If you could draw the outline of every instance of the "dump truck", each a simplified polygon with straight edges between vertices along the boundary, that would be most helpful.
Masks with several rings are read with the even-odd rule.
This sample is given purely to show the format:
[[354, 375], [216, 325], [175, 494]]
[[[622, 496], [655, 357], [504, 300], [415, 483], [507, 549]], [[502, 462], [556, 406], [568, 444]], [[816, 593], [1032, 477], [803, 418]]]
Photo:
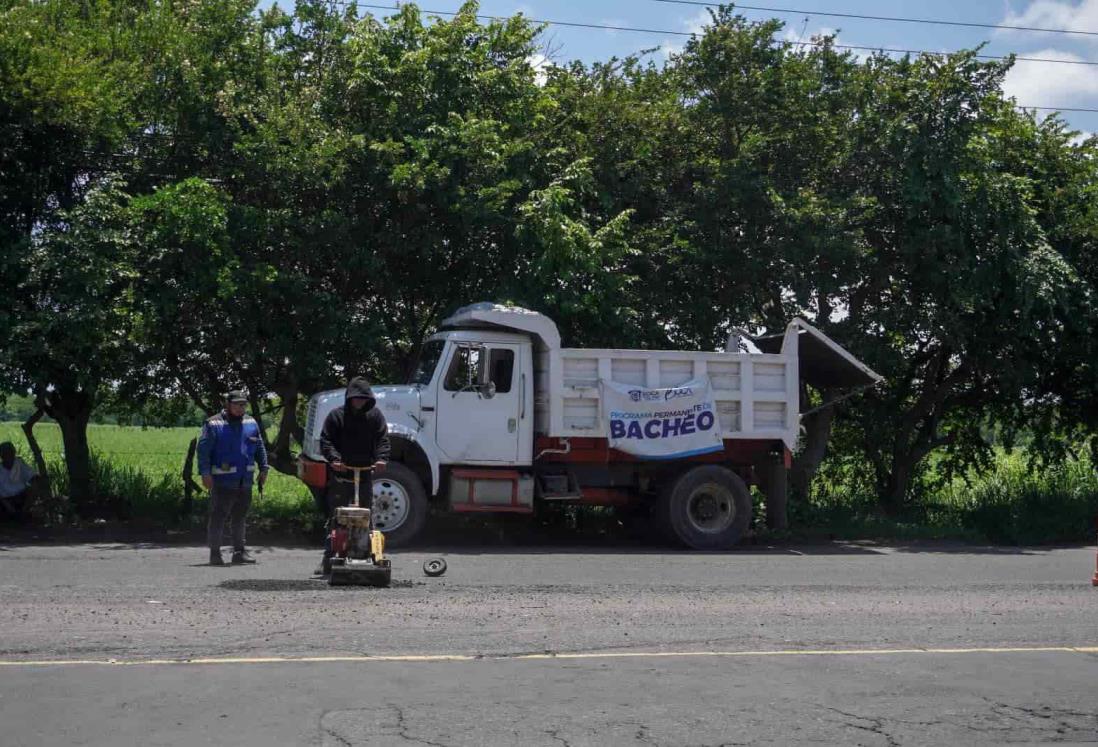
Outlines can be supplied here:
[[[387, 422], [392, 451], [389, 467], [374, 480], [374, 520], [392, 546], [406, 543], [422, 531], [431, 505], [454, 512], [530, 514], [553, 503], [644, 509], [672, 539], [689, 548], [711, 550], [733, 546], [751, 525], [753, 505], [749, 484], [762, 485], [769, 500], [784, 500], [784, 476], [799, 438], [802, 382], [846, 396], [876, 384], [881, 377], [807, 322], [794, 318], [782, 333], [754, 338], [733, 334], [723, 351], [562, 348], [557, 326], [544, 314], [496, 303], [477, 303], [456, 310], [424, 344], [418, 366], [408, 383], [372, 387]], [[323, 492], [332, 477], [320, 451], [321, 430], [328, 412], [344, 403], [343, 389], [317, 393], [309, 399], [297, 474], [315, 493]]]

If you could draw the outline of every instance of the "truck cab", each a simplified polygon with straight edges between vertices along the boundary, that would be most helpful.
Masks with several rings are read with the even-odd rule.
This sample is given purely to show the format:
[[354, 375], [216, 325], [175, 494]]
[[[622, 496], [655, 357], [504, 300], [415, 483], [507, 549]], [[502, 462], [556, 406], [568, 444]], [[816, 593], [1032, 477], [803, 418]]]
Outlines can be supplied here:
[[418, 388], [421, 429], [421, 437], [432, 438], [440, 464], [494, 465], [531, 465], [533, 445], [533, 360], [531, 339], [525, 335], [485, 330], [453, 330], [435, 334], [425, 344], [421, 363], [411, 383]]

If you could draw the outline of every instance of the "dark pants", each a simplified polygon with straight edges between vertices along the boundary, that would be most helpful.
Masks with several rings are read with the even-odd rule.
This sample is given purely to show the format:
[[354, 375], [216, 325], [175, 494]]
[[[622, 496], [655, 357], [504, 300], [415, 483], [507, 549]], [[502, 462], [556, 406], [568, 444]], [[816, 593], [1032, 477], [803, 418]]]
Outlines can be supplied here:
[[223, 531], [226, 518], [230, 519], [233, 552], [245, 550], [245, 518], [251, 502], [251, 485], [231, 486], [219, 484], [215, 481], [210, 497], [208, 527], [208, 544], [211, 550], [220, 550]]
[[[346, 480], [334, 477], [328, 484], [326, 494], [328, 525], [330, 530], [336, 507], [354, 505], [354, 486], [353, 479]], [[359, 506], [371, 508], [373, 495], [372, 484], [372, 475], [363, 473], [360, 478], [359, 493]], [[325, 534], [324, 555], [329, 558], [332, 553], [330, 531]]]
[[24, 510], [29, 500], [29, 491], [26, 490], [13, 496], [0, 498], [0, 516], [5, 520], [21, 521], [24, 516]]

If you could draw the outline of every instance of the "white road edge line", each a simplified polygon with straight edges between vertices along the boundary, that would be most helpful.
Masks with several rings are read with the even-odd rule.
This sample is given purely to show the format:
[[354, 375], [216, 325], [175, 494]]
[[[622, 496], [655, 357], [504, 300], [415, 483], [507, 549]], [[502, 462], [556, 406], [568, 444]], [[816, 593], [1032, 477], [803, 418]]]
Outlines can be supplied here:
[[348, 655], [314, 656], [221, 657], [180, 659], [28, 660], [0, 660], [0, 667], [50, 667], [90, 665], [107, 666], [266, 664], [279, 663], [382, 663], [386, 662], [425, 663], [489, 661], [531, 661], [603, 659], [674, 658], [702, 658], [821, 656], [878, 656], [1045, 653], [1098, 654], [1098, 646], [1046, 646], [1039, 647], [904, 648], [886, 649], [804, 649], [749, 651], [623, 652], [555, 653], [503, 655], [433, 654], [411, 655]]

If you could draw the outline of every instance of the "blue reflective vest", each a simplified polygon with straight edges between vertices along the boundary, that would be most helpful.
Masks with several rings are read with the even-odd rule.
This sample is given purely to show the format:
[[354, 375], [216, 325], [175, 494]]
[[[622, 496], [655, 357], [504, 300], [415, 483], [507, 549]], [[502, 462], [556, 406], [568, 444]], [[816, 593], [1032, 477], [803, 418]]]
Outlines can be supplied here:
[[231, 421], [225, 411], [205, 421], [197, 446], [199, 475], [212, 475], [216, 484], [251, 486], [256, 470], [267, 471], [268, 467], [267, 453], [256, 420], [246, 415], [239, 421]]

